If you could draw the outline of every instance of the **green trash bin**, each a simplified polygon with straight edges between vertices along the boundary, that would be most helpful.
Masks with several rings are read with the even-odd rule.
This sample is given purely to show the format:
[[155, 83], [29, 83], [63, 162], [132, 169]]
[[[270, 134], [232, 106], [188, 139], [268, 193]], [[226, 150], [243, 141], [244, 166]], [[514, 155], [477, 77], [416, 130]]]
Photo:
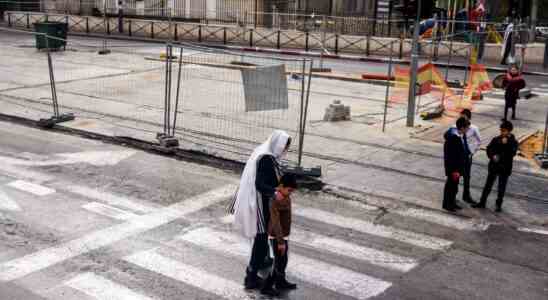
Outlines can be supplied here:
[[38, 22], [33, 24], [36, 32], [46, 34], [52, 38], [48, 38], [46, 46], [46, 40], [45, 36], [41, 35], [36, 35], [36, 47], [38, 50], [47, 48], [48, 45], [50, 49], [60, 49], [61, 47], [65, 48], [68, 28], [68, 24], [61, 22]]

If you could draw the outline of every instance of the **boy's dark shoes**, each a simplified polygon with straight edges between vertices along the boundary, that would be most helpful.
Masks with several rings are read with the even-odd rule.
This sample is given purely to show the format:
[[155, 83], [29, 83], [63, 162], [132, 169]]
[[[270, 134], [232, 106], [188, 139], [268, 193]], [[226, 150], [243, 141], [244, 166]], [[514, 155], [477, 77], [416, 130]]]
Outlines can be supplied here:
[[293, 290], [297, 288], [297, 284], [293, 283], [287, 281], [285, 277], [277, 280], [276, 284], [276, 288], [282, 290]]
[[472, 206], [473, 208], [484, 209], [486, 207], [485, 204], [479, 203], [474, 204]]
[[280, 295], [279, 291], [272, 286], [266, 286], [262, 288], [260, 292], [261, 294], [269, 296], [276, 297]]

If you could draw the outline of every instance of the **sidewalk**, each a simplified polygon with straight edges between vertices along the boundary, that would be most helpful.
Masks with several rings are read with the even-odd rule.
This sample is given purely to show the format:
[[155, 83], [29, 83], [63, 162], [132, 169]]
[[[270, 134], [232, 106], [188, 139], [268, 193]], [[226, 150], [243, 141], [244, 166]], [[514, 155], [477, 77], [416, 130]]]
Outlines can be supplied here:
[[[425, 130], [443, 130], [452, 120], [439, 123], [419, 121], [414, 129], [405, 127], [406, 105], [394, 104], [389, 109], [387, 132], [382, 134], [381, 128], [384, 105], [385, 87], [371, 84], [316, 78], [312, 82], [311, 103], [304, 145], [304, 165], [308, 167], [319, 165], [323, 167], [324, 179], [330, 192], [384, 205], [411, 205], [440, 210], [443, 188], [445, 179], [442, 159], [443, 145], [435, 142], [433, 138], [419, 135]], [[116, 86], [129, 78], [114, 63], [109, 65], [81, 65], [72, 72], [79, 77], [56, 86], [62, 112], [74, 112], [76, 120], [58, 125], [58, 129], [70, 131], [82, 135], [122, 143], [133, 141], [143, 147], [154, 147], [157, 143], [155, 134], [162, 131], [163, 112], [162, 108], [161, 81], [157, 77], [147, 75], [152, 81], [132, 81], [133, 86], [122, 95], [115, 94], [128, 85]], [[505, 213], [496, 216], [490, 210], [480, 211], [467, 208], [460, 213], [465, 217], [480, 218], [517, 227], [524, 223], [539, 225], [548, 223], [548, 172], [537, 167], [531, 162], [518, 157], [515, 164], [515, 171], [510, 180], [506, 201], [504, 205]], [[0, 79], [0, 101], [5, 120], [12, 116], [32, 122], [51, 116], [51, 93], [45, 80], [37, 74], [27, 74], [32, 63], [34, 49], [18, 49], [28, 54], [17, 57], [23, 64], [14, 68], [21, 70]], [[519, 103], [517, 128], [516, 133], [521, 136], [544, 128], [544, 123], [535, 120], [544, 120], [544, 112], [548, 99], [536, 98]], [[498, 99], [488, 98], [477, 103], [474, 111], [479, 128], [492, 128], [484, 131], [486, 142], [496, 129], [504, 103]], [[352, 107], [352, 121], [332, 123], [322, 121], [324, 110], [335, 98]], [[476, 155], [472, 183], [474, 199], [478, 199], [486, 176], [487, 159], [483, 151]], [[55, 61], [56, 66], [62, 70], [70, 70], [70, 55], [87, 55], [79, 52], [59, 53], [66, 56], [65, 61]], [[199, 110], [184, 115], [187, 122], [204, 120]], [[106, 96], [96, 95], [97, 83], [94, 78], [98, 75], [109, 76], [99, 88]], [[271, 124], [278, 128], [294, 131], [293, 125], [280, 122]], [[199, 98], [200, 102], [215, 101], [219, 99]], [[422, 98], [423, 103], [429, 101], [427, 96]], [[493, 205], [493, 198], [488, 205]]]

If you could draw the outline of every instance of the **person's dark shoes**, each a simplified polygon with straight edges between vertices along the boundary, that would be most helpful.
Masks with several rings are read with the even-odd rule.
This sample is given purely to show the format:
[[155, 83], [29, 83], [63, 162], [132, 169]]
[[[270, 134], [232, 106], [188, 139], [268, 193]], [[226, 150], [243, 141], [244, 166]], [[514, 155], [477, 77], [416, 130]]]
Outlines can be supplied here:
[[477, 203], [472, 205], [473, 208], [484, 209], [486, 207], [484, 203]]
[[476, 202], [470, 197], [464, 197], [463, 200], [465, 202], [472, 205], [476, 204], [478, 202]]
[[260, 293], [267, 296], [276, 297], [280, 295], [280, 293], [277, 289], [272, 286], [267, 287], [267, 285], [260, 290]]
[[276, 281], [275, 285], [278, 290], [293, 290], [297, 288], [297, 284], [293, 283], [287, 281], [285, 277], [281, 277]]
[[497, 206], [495, 210], [495, 212], [499, 213], [503, 211], [502, 210], [501, 206]]
[[455, 208], [447, 207], [443, 207], [443, 209], [448, 211], [451, 212], [456, 212], [456, 209]]
[[244, 285], [245, 289], [255, 289], [259, 287], [259, 278], [256, 272], [251, 272], [248, 270], [246, 270], [246, 276], [244, 280]]

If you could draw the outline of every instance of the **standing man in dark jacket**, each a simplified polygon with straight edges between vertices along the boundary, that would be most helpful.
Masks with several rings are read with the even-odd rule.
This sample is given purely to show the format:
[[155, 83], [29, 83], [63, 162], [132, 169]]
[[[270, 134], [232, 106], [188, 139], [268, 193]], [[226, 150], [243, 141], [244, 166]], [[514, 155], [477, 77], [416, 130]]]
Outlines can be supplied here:
[[487, 154], [490, 160], [488, 167], [488, 177], [479, 203], [472, 206], [476, 208], [485, 208], [487, 199], [492, 189], [495, 180], [498, 176], [498, 196], [496, 202], [496, 212], [501, 212], [501, 208], [508, 180], [511, 174], [513, 165], [513, 159], [517, 152], [518, 148], [518, 143], [512, 133], [513, 125], [510, 121], [503, 121], [500, 127], [500, 135], [492, 139], [487, 148]]
[[462, 117], [456, 121], [456, 128], [452, 127], [445, 133], [444, 156], [445, 171], [447, 178], [444, 191], [443, 209], [453, 212], [462, 208], [456, 204], [456, 196], [458, 192], [458, 188], [460, 177], [465, 173], [465, 167], [470, 156], [470, 152], [466, 137], [466, 133], [470, 127], [470, 123], [466, 118]]
[[503, 81], [503, 86], [505, 89], [505, 106], [504, 119], [502, 120], [507, 120], [507, 115], [510, 108], [512, 109], [512, 120], [516, 119], [516, 109], [517, 101], [519, 98], [519, 91], [524, 88], [525, 88], [526, 84], [517, 67], [514, 64], [510, 69]]

